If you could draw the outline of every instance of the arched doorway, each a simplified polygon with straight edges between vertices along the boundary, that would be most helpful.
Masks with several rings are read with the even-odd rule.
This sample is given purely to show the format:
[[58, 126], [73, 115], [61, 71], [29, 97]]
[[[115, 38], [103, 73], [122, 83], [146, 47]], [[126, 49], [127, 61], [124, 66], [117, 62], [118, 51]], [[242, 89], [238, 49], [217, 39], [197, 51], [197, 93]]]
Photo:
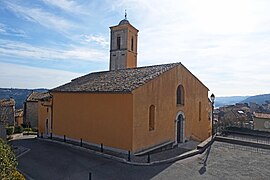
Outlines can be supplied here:
[[182, 143], [183, 143], [185, 138], [184, 139], [185, 121], [185, 117], [183, 112], [178, 112], [180, 113], [177, 113], [176, 119], [175, 123], [176, 121], [176, 131], [175, 144]]

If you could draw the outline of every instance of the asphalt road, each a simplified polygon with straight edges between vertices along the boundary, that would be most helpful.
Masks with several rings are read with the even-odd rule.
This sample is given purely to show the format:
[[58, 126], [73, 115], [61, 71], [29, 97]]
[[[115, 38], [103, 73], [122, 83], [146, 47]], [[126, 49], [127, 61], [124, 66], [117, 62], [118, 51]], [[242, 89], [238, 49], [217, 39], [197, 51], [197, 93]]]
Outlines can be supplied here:
[[22, 146], [30, 150], [26, 153], [18, 158], [19, 164], [18, 168], [30, 179], [53, 179], [77, 179], [89, 179], [89, 173], [92, 173], [92, 179], [96, 180], [99, 179], [179, 179], [238, 179], [269, 179], [270, 173], [270, 151], [242, 147], [219, 142], [215, 142], [211, 148], [207, 150], [204, 154], [195, 156], [184, 160], [169, 164], [164, 164], [152, 166], [135, 166], [122, 163], [67, 146], [51, 142], [35, 139], [22, 139], [13, 141], [12, 144], [18, 146]]

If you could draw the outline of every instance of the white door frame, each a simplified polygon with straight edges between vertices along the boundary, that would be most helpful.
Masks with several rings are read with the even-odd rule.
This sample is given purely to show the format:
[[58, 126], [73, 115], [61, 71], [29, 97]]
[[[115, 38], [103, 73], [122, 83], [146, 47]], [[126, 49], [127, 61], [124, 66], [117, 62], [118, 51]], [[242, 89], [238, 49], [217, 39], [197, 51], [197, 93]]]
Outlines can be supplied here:
[[177, 141], [177, 137], [178, 133], [177, 135], [178, 129], [177, 131], [179, 119], [178, 118], [181, 114], [183, 118], [181, 126], [181, 131], [180, 129], [181, 136], [179, 137], [181, 137], [180, 141], [184, 142], [185, 140], [185, 116], [184, 112], [180, 111], [179, 111], [176, 116], [175, 121], [175, 145], [179, 144], [178, 143]]

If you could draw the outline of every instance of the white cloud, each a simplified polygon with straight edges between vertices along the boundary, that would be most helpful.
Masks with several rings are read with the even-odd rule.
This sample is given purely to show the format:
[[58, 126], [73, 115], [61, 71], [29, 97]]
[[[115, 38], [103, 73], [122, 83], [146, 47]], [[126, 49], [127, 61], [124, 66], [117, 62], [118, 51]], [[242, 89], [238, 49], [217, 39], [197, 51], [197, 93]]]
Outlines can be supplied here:
[[[58, 70], [49, 69], [32, 67], [20, 65], [5, 63], [1, 63], [0, 61], [0, 67], [1, 75], [0, 77], [1, 87], [23, 88], [27, 87], [28, 88], [53, 88], [63, 84], [69, 82], [73, 79], [82, 75], [82, 74], [64, 71]], [[16, 86], [13, 85], [16, 84]]]
[[108, 38], [103, 37], [105, 36], [97, 35], [83, 35], [82, 37], [84, 41], [89, 42], [93, 42], [98, 44], [102, 46], [103, 47], [107, 47], [108, 49], [109, 45], [109, 41]]
[[75, 1], [69, 0], [43, 0], [43, 2], [45, 2], [47, 4], [58, 7], [59, 8], [69, 12], [83, 14], [87, 14], [88, 12], [80, 5]]
[[[165, 63], [180, 61], [187, 67], [218, 96], [227, 95], [243, 95], [265, 93], [269, 92], [270, 86], [269, 82], [270, 72], [268, 69], [270, 66], [269, 56], [270, 48], [270, 1], [266, 0], [226, 0], [192, 0], [188, 1], [178, 0], [119, 0], [109, 1], [107, 0], [105, 4], [101, 3], [88, 4], [87, 8], [94, 9], [98, 6], [96, 18], [94, 22], [107, 22], [112, 20], [117, 11], [120, 17], [124, 17], [124, 9], [127, 9], [128, 15], [128, 19], [132, 25], [139, 29], [138, 60], [139, 65], [145, 65]], [[42, 59], [60, 59], [97, 60], [108, 60], [109, 46], [109, 36], [104, 38], [103, 34], [95, 34], [100, 31], [99, 24], [88, 24], [89, 16], [81, 16], [75, 17], [87, 23], [80, 26], [76, 24], [77, 35], [74, 34], [74, 23], [60, 16], [59, 17], [40, 8], [25, 8], [8, 2], [9, 8], [19, 16], [31, 21], [36, 22], [47, 28], [52, 28], [60, 32], [65, 31], [69, 32], [67, 37], [71, 39], [75, 44], [81, 43], [82, 46], [69, 45], [66, 49], [43, 47], [35, 47], [29, 44], [12, 41], [0, 41], [0, 53], [7, 56], [37, 58]], [[60, 0], [62, 1], [43, 0], [48, 4], [60, 8], [66, 12], [77, 13], [79, 8], [83, 13], [85, 7], [77, 1]], [[4, 33], [7, 29], [0, 25], [0, 33]], [[94, 48], [97, 44], [101, 46], [100, 50]], [[108, 21], [103, 21], [104, 16]], [[99, 15], [101, 9], [103, 14]]]
[[85, 47], [70, 46], [69, 48], [65, 50], [61, 49], [50, 48], [34, 46], [24, 43], [15, 41], [1, 40], [0, 41], [0, 52], [2, 56], [17, 57], [29, 58], [34, 59], [55, 60], [72, 60], [76, 59], [86, 61], [107, 61], [107, 54], [102, 51]]
[[53, 29], [58, 31], [59, 32], [65, 32], [69, 29], [76, 27], [74, 23], [66, 19], [61, 17], [45, 11], [40, 8], [28, 8], [14, 4], [10, 2], [8, 2], [7, 5], [7, 7], [19, 16], [29, 21], [38, 23], [43, 26], [49, 29]]
[[0, 23], [0, 34], [5, 35], [12, 36], [23, 37], [27, 37], [26, 33], [22, 30], [17, 29], [9, 27], [7, 25]]

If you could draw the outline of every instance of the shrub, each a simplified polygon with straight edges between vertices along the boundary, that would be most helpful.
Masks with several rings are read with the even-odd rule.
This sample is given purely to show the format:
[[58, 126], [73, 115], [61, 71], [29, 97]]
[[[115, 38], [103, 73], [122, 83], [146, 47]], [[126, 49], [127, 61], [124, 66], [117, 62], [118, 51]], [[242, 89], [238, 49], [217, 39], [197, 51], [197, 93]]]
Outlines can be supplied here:
[[32, 131], [32, 129], [30, 128], [24, 128], [24, 131]]
[[24, 123], [20, 125], [24, 128], [27, 128], [28, 127], [27, 124]]
[[6, 128], [6, 134], [8, 135], [12, 135], [14, 132], [14, 126], [9, 126], [7, 127]]
[[16, 169], [17, 164], [18, 164], [16, 160], [15, 156], [11, 149], [11, 147], [7, 144], [0, 138], [0, 160], [1, 158], [0, 167], [0, 179], [14, 179], [23, 180], [25, 179], [22, 174], [19, 173]]
[[22, 133], [24, 129], [23, 128], [22, 126], [15, 126], [14, 133]]
[[13, 179], [20, 180], [25, 180], [24, 176], [19, 172], [17, 171], [18, 170], [14, 171], [13, 175], [12, 173]]
[[32, 128], [33, 133], [34, 132], [38, 132], [38, 129], [36, 128]]

